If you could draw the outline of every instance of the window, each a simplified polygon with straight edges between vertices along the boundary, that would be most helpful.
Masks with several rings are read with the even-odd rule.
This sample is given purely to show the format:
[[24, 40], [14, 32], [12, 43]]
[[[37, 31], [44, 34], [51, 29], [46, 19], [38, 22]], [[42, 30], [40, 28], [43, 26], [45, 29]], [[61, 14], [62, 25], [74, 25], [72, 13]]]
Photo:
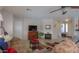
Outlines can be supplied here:
[[66, 32], [68, 32], [68, 23], [66, 23]]
[[68, 31], [68, 23], [62, 23], [61, 26], [61, 33], [67, 33]]
[[64, 33], [65, 31], [65, 24], [61, 24], [61, 32]]

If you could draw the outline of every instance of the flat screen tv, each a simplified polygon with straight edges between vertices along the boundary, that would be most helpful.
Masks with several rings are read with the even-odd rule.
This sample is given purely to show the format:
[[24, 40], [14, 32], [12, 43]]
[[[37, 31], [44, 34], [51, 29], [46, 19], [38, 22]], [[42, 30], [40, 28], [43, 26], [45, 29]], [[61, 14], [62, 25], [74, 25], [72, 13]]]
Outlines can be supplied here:
[[37, 31], [37, 26], [35, 25], [29, 25], [29, 31]]
[[45, 39], [47, 39], [51, 40], [51, 34], [45, 34]]

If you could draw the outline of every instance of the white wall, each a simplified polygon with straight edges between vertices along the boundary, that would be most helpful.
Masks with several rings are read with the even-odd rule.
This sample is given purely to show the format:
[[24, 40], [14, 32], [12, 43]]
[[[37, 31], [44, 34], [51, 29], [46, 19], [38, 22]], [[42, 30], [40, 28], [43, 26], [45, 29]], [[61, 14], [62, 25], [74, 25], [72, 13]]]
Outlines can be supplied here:
[[8, 35], [13, 35], [13, 14], [5, 11], [2, 11], [2, 15], [4, 20], [4, 24], [5, 30], [10, 34]]
[[29, 39], [28, 38], [28, 26], [31, 25], [37, 25], [38, 27], [38, 31], [42, 31], [42, 24], [41, 20], [34, 19], [30, 18], [24, 18], [14, 17], [14, 24], [13, 28], [14, 32], [13, 30], [14, 34], [14, 36], [21, 38], [25, 40]]
[[[43, 19], [45, 20], [42, 19], [38, 20], [40, 19], [27, 18], [21, 18], [15, 17], [14, 20], [14, 36], [16, 36], [27, 40], [28, 38], [28, 26], [31, 25], [37, 25], [39, 33], [40, 32], [48, 33], [46, 32], [48, 32], [52, 34], [52, 38], [57, 38], [59, 34], [60, 31], [56, 31], [56, 29], [54, 27], [53, 29], [54, 23], [55, 20], [51, 19]], [[45, 27], [45, 25], [51, 25], [51, 29], [50, 30], [46, 30]]]
[[[55, 29], [54, 25], [56, 24], [57, 20], [55, 19], [39, 19], [41, 20], [37, 19], [29, 18], [24, 18], [14, 17], [14, 36], [21, 37], [19, 38], [26, 39], [27, 41], [28, 37], [28, 26], [31, 25], [37, 25], [38, 27], [38, 31], [41, 32], [47, 33], [48, 32], [52, 34], [52, 39], [55, 39], [59, 38], [61, 34], [60, 29], [60, 22]], [[73, 34], [74, 31], [72, 30], [73, 26], [70, 26], [69, 31], [68, 35], [69, 33], [69, 35]], [[51, 29], [50, 30], [46, 30], [45, 27], [45, 25], [51, 25]], [[62, 23], [62, 20], [61, 21]], [[72, 25], [72, 24], [71, 23], [71, 25]], [[57, 29], [57, 27], [58, 27], [58, 28]]]
[[[57, 20], [53, 18], [46, 18], [48, 19], [43, 19], [42, 21], [43, 31], [44, 33], [48, 33], [52, 34], [52, 38], [53, 42], [56, 41], [61, 41], [60, 38], [61, 38], [60, 35], [61, 34], [60, 31], [60, 23], [57, 23]], [[51, 25], [51, 29], [45, 29], [45, 25]], [[56, 27], [54, 26], [57, 25]]]
[[41, 20], [29, 18], [24, 18], [24, 22], [23, 25], [24, 23], [23, 28], [24, 33], [23, 31], [24, 35], [24, 39], [28, 39], [28, 26], [31, 25], [37, 25], [38, 29], [38, 31], [42, 31], [41, 28], [42, 30], [42, 25], [41, 27], [42, 23]]
[[21, 18], [14, 17], [13, 30], [13, 34], [15, 37], [19, 37], [19, 38], [23, 39], [23, 19]]
[[[55, 23], [56, 19], [51, 18], [50, 20], [49, 18], [43, 19], [29, 18], [24, 18], [13, 16], [14, 15], [10, 13], [5, 11], [2, 11], [2, 13], [4, 21], [4, 25], [7, 32], [11, 35], [16, 36], [20, 38], [25, 39], [27, 40], [28, 38], [28, 25], [37, 25], [38, 27], [38, 31], [46, 33], [48, 32], [52, 34], [52, 38], [57, 37], [58, 37], [58, 36], [60, 32], [60, 30], [57, 30], [57, 29], [53, 27]], [[49, 30], [47, 30], [45, 29], [45, 25], [51, 25], [51, 29]], [[75, 31], [71, 31], [73, 29], [71, 29], [70, 29], [70, 33], [68, 34], [73, 34], [71, 33]], [[64, 19], [63, 18], [63, 20], [64, 20]], [[61, 19], [61, 21], [62, 21], [62, 20]]]
[[[54, 22], [53, 21], [55, 20], [51, 19], [43, 19], [42, 22], [43, 23], [39, 25], [43, 26], [43, 28], [42, 32], [46, 33], [44, 34], [48, 33], [52, 34], [52, 39], [54, 34], [54, 28], [53, 27], [54, 23], [53, 25]], [[45, 27], [46, 25], [50, 25], [51, 27], [51, 29], [46, 29]]]
[[75, 41], [79, 40], [79, 31], [76, 31], [77, 27], [76, 29], [76, 24], [78, 23], [79, 17], [77, 16], [75, 17], [74, 18], [74, 32], [73, 30], [74, 34], [74, 37], [73, 35], [74, 41]]

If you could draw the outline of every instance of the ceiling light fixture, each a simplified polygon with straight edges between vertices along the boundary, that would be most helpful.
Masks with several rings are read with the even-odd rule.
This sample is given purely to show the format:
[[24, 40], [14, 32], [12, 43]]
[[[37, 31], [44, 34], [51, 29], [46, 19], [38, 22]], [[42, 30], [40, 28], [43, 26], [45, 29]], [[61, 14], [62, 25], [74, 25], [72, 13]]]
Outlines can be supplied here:
[[26, 11], [31, 11], [31, 9], [27, 8]]

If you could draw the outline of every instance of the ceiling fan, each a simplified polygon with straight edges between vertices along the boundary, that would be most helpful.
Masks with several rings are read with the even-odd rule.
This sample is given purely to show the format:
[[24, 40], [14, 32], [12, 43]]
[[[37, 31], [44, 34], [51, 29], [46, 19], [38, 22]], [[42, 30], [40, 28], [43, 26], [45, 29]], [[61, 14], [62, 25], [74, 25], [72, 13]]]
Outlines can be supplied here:
[[48, 13], [53, 13], [58, 11], [61, 10], [62, 10], [62, 15], [66, 14], [68, 11], [64, 10], [67, 8], [78, 9], [79, 9], [79, 6], [62, 6], [58, 9], [54, 10]]

